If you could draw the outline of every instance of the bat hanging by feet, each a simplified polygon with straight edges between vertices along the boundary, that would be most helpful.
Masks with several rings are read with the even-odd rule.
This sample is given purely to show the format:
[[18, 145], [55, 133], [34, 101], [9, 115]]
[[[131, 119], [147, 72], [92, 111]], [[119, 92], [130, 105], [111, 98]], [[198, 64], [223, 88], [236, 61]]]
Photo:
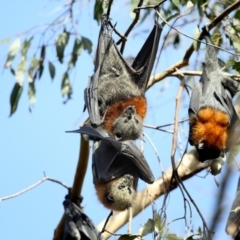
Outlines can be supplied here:
[[189, 112], [190, 124], [189, 141], [191, 145], [195, 146], [199, 156], [199, 160], [202, 162], [219, 158], [224, 159], [227, 152], [230, 148], [232, 143], [231, 139], [236, 129], [237, 124], [239, 124], [239, 119], [233, 105], [232, 99], [238, 90], [239, 83], [223, 72], [218, 63], [217, 53], [214, 46], [208, 44], [212, 44], [209, 33], [205, 28], [203, 28], [204, 36], [207, 44], [206, 48], [205, 61], [202, 75], [199, 82], [196, 85], [192, 93], [190, 101]]
[[88, 86], [85, 90], [85, 101], [90, 117], [90, 124], [94, 127], [102, 126], [100, 127], [109, 133], [108, 134], [118, 140], [134, 140], [141, 137], [142, 129], [142, 124], [147, 112], [147, 104], [145, 96], [145, 92], [147, 85], [153, 66], [156, 57], [160, 35], [162, 30], [160, 25], [156, 23], [145, 43], [131, 65], [127, 63], [119, 51], [111, 35], [113, 30], [110, 28], [108, 16], [104, 16], [103, 19], [99, 37], [95, 63], [95, 72], [89, 80]]

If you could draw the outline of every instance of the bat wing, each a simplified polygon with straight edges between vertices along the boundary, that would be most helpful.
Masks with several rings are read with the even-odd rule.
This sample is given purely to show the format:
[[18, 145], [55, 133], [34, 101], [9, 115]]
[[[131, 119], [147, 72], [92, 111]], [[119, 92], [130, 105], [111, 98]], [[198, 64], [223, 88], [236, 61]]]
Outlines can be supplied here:
[[108, 135], [104, 130], [100, 129], [96, 129], [89, 125], [85, 125], [77, 130], [70, 132], [74, 132], [88, 135], [91, 140], [95, 141], [94, 145], [93, 162], [93, 171], [94, 179], [100, 182], [107, 182], [112, 179], [118, 178], [125, 174], [130, 174], [135, 175], [139, 177], [144, 181], [148, 183], [152, 183], [154, 181], [154, 177], [150, 168], [142, 153], [137, 147], [133, 141], [127, 141], [121, 142], [116, 140]]
[[154, 27], [152, 30], [146, 41], [139, 52], [132, 64], [132, 68], [137, 72], [142, 74], [138, 77], [140, 78], [135, 78], [135, 81], [139, 88], [144, 90], [145, 91], [154, 63], [156, 56], [158, 48], [158, 45], [162, 30], [162, 27], [156, 21]]
[[102, 238], [98, 231], [91, 220], [87, 215], [83, 213], [82, 209], [74, 203], [68, 199], [66, 199], [63, 203], [65, 210], [65, 217], [64, 235], [63, 240], [78, 240], [82, 239], [97, 240], [102, 239]]
[[140, 151], [136, 146], [134, 142], [130, 141], [121, 142], [115, 141], [109, 141], [104, 139], [96, 149], [93, 155], [93, 171], [95, 175], [96, 180], [100, 182], [108, 182], [108, 181], [122, 176], [126, 174], [131, 174], [131, 175], [139, 177], [144, 181], [148, 183], [154, 183], [154, 177], [147, 162], [144, 157]]

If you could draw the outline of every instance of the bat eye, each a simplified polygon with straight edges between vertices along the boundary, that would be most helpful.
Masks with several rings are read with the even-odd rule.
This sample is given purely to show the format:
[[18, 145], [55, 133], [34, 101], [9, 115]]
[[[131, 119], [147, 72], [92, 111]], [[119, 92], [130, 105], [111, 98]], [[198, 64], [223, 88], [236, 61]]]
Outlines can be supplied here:
[[120, 140], [122, 138], [122, 134], [120, 133], [116, 133], [115, 138], [117, 139], [115, 140]]
[[135, 119], [135, 121], [138, 125], [139, 122], [138, 119]]

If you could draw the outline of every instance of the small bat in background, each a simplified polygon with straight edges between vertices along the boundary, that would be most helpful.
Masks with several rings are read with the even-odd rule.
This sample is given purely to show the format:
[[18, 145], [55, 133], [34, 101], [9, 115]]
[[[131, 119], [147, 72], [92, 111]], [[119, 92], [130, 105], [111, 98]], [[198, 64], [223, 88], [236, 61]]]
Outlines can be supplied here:
[[65, 220], [64, 233], [63, 240], [103, 240], [103, 239], [100, 233], [96, 228], [90, 218], [83, 212], [82, 207], [69, 199], [68, 195], [67, 194], [66, 198], [63, 203], [65, 211]]
[[113, 29], [110, 28], [108, 15], [104, 15], [99, 36], [97, 51], [95, 61], [95, 70], [93, 75], [89, 80], [88, 86], [85, 90], [85, 103], [89, 113], [90, 119], [90, 124], [94, 127], [100, 126], [107, 131], [109, 135], [113, 137], [117, 140], [134, 140], [141, 137], [142, 129], [142, 125], [147, 109], [147, 103], [144, 95], [156, 56], [159, 41], [162, 30], [161, 26], [157, 22], [155, 25], [143, 46], [134, 60], [131, 66], [124, 59], [117, 48], [115, 43], [111, 36]]
[[[239, 83], [234, 80], [222, 72], [219, 66], [217, 55], [215, 48], [210, 45], [206, 45], [206, 49], [205, 62], [202, 75], [199, 81], [193, 91], [191, 96], [189, 110], [190, 125], [189, 140], [190, 144], [195, 146], [199, 156], [199, 160], [202, 162], [209, 160], [220, 158], [225, 158], [226, 153], [231, 146], [231, 136], [234, 132], [236, 124], [239, 120], [233, 105], [232, 100], [238, 89]], [[208, 31], [203, 27], [205, 42], [212, 44]]]
[[81, 133], [88, 136], [90, 140], [94, 141], [93, 149], [92, 162], [93, 180], [99, 200], [102, 202], [105, 207], [114, 210], [121, 211], [126, 209], [131, 206], [132, 203], [136, 194], [137, 184], [139, 178], [148, 183], [154, 183], [154, 177], [146, 160], [141, 152], [132, 140], [118, 141], [108, 135], [106, 131], [101, 129], [96, 129], [89, 125], [86, 124], [79, 129], [71, 132]]

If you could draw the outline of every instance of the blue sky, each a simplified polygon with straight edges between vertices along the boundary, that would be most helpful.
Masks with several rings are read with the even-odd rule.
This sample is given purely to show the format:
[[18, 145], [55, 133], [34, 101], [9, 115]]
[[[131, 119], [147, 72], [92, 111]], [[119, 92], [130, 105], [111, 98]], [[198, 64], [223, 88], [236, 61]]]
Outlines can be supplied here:
[[[56, 66], [57, 73], [53, 82], [46, 67], [42, 79], [36, 82], [37, 91], [36, 96], [37, 101], [31, 114], [28, 110], [27, 79], [25, 79], [24, 90], [17, 111], [12, 117], [8, 118], [10, 111], [9, 98], [11, 90], [15, 82], [14, 76], [7, 70], [1, 71], [0, 100], [0, 130], [1, 134], [0, 141], [0, 197], [6, 196], [19, 191], [40, 180], [45, 172], [47, 176], [57, 179], [71, 186], [74, 177], [79, 151], [79, 134], [66, 134], [65, 131], [76, 129], [87, 117], [87, 112], [83, 113], [83, 91], [87, 84], [88, 78], [92, 73], [94, 52], [90, 55], [85, 52], [81, 54], [75, 70], [71, 73], [70, 77], [73, 88], [73, 99], [64, 105], [60, 90], [62, 74], [66, 68], [66, 62], [62, 65], [57, 62], [55, 49], [50, 47], [47, 51], [47, 59], [52, 61]], [[62, 203], [67, 192], [63, 187], [51, 182], [45, 182], [36, 188], [18, 197], [0, 203], [0, 216], [1, 238], [8, 240], [18, 239], [28, 240], [32, 239], [39, 240], [52, 238], [54, 229], [63, 213]], [[2, 1], [0, 19], [2, 26], [0, 33], [0, 39], [7, 37], [13, 38], [34, 26], [38, 26], [48, 23], [58, 16], [58, 11], [64, 1], [29, 1], [25, 0], [17, 1]], [[148, 105], [148, 115], [146, 119], [146, 124], [153, 125], [160, 125], [173, 122], [175, 107], [175, 97], [178, 91], [179, 81], [175, 78], [168, 78], [150, 89], [147, 93]], [[215, 197], [217, 193], [217, 187], [212, 176], [208, 174], [207, 178], [194, 177], [186, 182], [186, 186], [205, 217], [210, 221]], [[85, 180], [82, 194], [84, 198], [83, 205], [87, 214], [91, 217], [96, 225], [110, 213], [98, 202], [92, 182], [91, 166], [89, 167]], [[79, 15], [79, 22], [77, 27], [80, 34], [91, 39], [95, 50], [98, 35], [99, 27], [92, 17], [92, 4], [82, 0], [76, 7]], [[159, 153], [164, 170], [170, 168], [170, 158], [172, 135], [152, 130], [144, 129], [151, 138]], [[181, 48], [175, 49], [169, 48], [163, 52], [156, 73], [171, 65], [180, 59], [191, 41], [182, 37]], [[183, 215], [183, 201], [178, 189], [170, 194], [168, 202], [167, 221], [171, 222]], [[124, 3], [119, 3], [113, 6], [112, 18], [121, 32], [125, 30], [131, 20], [128, 12], [130, 7]], [[135, 35], [142, 26], [137, 26], [130, 37], [125, 56], [135, 55], [146, 37], [147, 32]], [[155, 153], [147, 142], [145, 148], [145, 155], [151, 167], [156, 178], [162, 174]], [[234, 171], [232, 175], [225, 202], [226, 212], [230, 209], [235, 194], [238, 172]], [[133, 222], [133, 233], [151, 217], [151, 207], [141, 213]], [[178, 151], [176, 159], [180, 156], [181, 148], [185, 148], [187, 137], [187, 123], [179, 128], [181, 138], [178, 144]], [[184, 232], [184, 221], [177, 221], [168, 225], [171, 231], [183, 236]], [[186, 117], [189, 98], [184, 92], [181, 103], [180, 119]], [[9, 45], [0, 45], [0, 66], [3, 66]], [[219, 232], [214, 237], [222, 236], [227, 239], [224, 229], [227, 215], [225, 213], [224, 218], [220, 220]], [[195, 230], [201, 225], [201, 221], [194, 210], [192, 221]], [[152, 20], [150, 16], [142, 30], [150, 30], [152, 26]], [[191, 24], [187, 29], [189, 36], [193, 33], [195, 25]], [[160, 209], [161, 199], [156, 201], [156, 206]], [[139, 190], [145, 187], [145, 183], [140, 183]], [[37, 41], [33, 41], [33, 49], [37, 47]], [[126, 233], [126, 227], [119, 232]], [[17, 58], [14, 64], [15, 67], [19, 59]], [[220, 181], [220, 175], [215, 178]], [[205, 172], [199, 175], [204, 176]], [[24, 39], [24, 35], [20, 36]]]

